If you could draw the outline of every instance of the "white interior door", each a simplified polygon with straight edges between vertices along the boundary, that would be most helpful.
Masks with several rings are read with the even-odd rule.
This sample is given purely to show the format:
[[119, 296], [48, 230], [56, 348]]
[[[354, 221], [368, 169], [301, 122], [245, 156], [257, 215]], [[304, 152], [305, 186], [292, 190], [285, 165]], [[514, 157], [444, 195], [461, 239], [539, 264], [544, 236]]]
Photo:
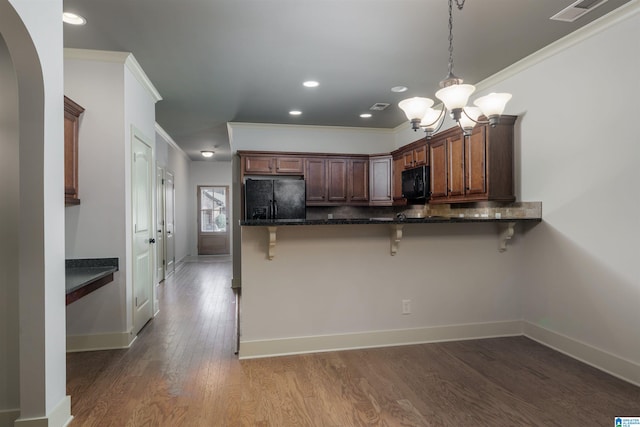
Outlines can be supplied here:
[[175, 240], [174, 236], [175, 232], [174, 227], [175, 229], [174, 219], [175, 215], [175, 191], [174, 176], [170, 171], [165, 171], [165, 228], [166, 232], [165, 245], [165, 258], [166, 262], [165, 267], [165, 277], [174, 272], [175, 268]]
[[156, 258], [155, 263], [156, 269], [156, 283], [159, 283], [165, 279], [165, 247], [164, 243], [165, 227], [165, 209], [164, 202], [165, 198], [164, 179], [164, 168], [158, 165], [156, 168]]
[[152, 180], [153, 176], [152, 149], [139, 135], [133, 132], [132, 151], [132, 203], [133, 235], [133, 257], [132, 270], [133, 284], [133, 302], [134, 306], [133, 317], [134, 334], [137, 334], [152, 317], [153, 313], [152, 301], [153, 287], [153, 261], [154, 253], [152, 244], [155, 242], [152, 212]]

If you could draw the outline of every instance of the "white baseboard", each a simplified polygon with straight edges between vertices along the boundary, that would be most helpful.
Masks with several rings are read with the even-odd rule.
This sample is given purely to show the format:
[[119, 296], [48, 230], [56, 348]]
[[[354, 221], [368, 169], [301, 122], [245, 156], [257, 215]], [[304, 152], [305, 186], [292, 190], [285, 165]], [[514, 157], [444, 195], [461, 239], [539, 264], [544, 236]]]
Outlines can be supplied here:
[[14, 427], [14, 423], [16, 419], [20, 417], [20, 409], [0, 410], [0, 427]]
[[541, 327], [527, 321], [523, 321], [523, 327], [524, 335], [533, 340], [582, 362], [623, 380], [640, 387], [640, 364], [634, 362], [620, 357], [577, 340]]
[[70, 396], [65, 396], [61, 401], [46, 417], [18, 419], [15, 422], [15, 427], [65, 427], [69, 425], [73, 419], [71, 412], [71, 400]]
[[86, 335], [66, 336], [66, 351], [71, 352], [94, 351], [98, 350], [125, 349], [131, 347], [137, 336], [132, 336], [132, 334], [127, 332], [123, 332], [121, 333], [95, 334], [91, 335]]
[[240, 341], [239, 359], [247, 359], [297, 354], [366, 348], [383, 347], [438, 342], [522, 335], [522, 322], [519, 320], [509, 321], [443, 326], [398, 330], [377, 331], [369, 332], [279, 339], [255, 341]]

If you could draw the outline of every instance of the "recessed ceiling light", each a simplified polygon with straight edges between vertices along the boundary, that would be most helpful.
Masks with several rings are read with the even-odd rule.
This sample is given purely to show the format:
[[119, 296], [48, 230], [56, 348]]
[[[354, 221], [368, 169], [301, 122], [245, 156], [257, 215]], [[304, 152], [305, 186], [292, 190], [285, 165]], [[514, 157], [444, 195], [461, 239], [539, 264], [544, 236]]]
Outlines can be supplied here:
[[63, 15], [63, 22], [74, 25], [85, 25], [87, 20], [83, 17], [77, 14], [69, 12], [64, 12]]
[[319, 86], [319, 82], [311, 80], [303, 82], [303, 86], [307, 87], [308, 88], [314, 88]]
[[302, 114], [302, 112], [298, 110], [293, 110], [289, 112], [289, 114], [294, 116], [298, 116]]
[[368, 118], [372, 117], [372, 114], [368, 113], [367, 113], [360, 114], [360, 117], [363, 118]]
[[214, 154], [214, 152], [209, 150], [203, 150], [202, 152], [201, 150], [201, 155], [206, 158], [209, 158], [213, 156]]
[[392, 92], [401, 93], [406, 91], [409, 89], [405, 86], [394, 86], [396, 87], [392, 87], [391, 90]]

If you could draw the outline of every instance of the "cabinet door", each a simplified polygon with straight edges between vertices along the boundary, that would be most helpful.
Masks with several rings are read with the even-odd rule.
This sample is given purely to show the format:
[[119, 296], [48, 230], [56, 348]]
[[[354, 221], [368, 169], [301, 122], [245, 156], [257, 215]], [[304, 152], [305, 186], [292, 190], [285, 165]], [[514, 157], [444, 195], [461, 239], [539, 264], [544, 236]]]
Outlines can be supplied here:
[[392, 201], [392, 190], [391, 186], [392, 176], [392, 160], [391, 156], [384, 156], [370, 159], [370, 205], [391, 205]]
[[408, 150], [410, 151], [405, 152], [402, 154], [403, 158], [403, 168], [405, 169], [409, 169], [413, 167], [415, 162], [414, 157], [414, 151], [412, 150]]
[[449, 197], [454, 196], [460, 196], [464, 195], [465, 183], [464, 160], [464, 135], [460, 135], [447, 139], [448, 171], [448, 193]]
[[298, 174], [302, 175], [304, 170], [303, 167], [304, 165], [303, 158], [299, 157], [275, 157], [276, 173], [281, 174]]
[[473, 133], [467, 140], [465, 157], [466, 175], [466, 194], [486, 194], [486, 127], [476, 127]]
[[72, 205], [76, 205], [80, 203], [78, 192], [79, 192], [78, 157], [79, 121], [80, 115], [84, 112], [84, 108], [79, 105], [69, 98], [64, 95], [64, 177], [65, 199], [65, 206]]
[[447, 198], [447, 163], [446, 140], [442, 140], [437, 142], [433, 142], [430, 146], [430, 164], [431, 199], [443, 198]]
[[369, 159], [349, 159], [348, 176], [348, 183], [349, 187], [348, 196], [349, 202], [369, 202]]
[[429, 164], [428, 163], [428, 155], [427, 146], [425, 143], [425, 145], [415, 149], [413, 153], [414, 162], [414, 166], [425, 165]]
[[305, 163], [306, 199], [308, 204], [326, 203], [327, 199], [326, 163], [324, 158], [308, 158]]
[[393, 199], [399, 202], [403, 202], [402, 193], [402, 172], [404, 168], [404, 157], [398, 157], [393, 159], [393, 185], [392, 190]]
[[348, 199], [347, 187], [347, 174], [348, 164], [347, 159], [335, 159], [331, 158], [326, 160], [327, 164], [327, 178], [328, 182], [327, 191], [327, 201], [331, 203], [346, 203]]
[[273, 174], [273, 157], [269, 156], [246, 156], [245, 159], [245, 174]]

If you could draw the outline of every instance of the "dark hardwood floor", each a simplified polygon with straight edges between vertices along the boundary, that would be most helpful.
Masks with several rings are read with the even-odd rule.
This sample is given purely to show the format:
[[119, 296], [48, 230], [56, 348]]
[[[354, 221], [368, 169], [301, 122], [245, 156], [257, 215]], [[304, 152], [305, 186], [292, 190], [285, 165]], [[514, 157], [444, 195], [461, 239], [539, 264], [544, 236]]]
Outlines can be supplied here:
[[183, 262], [174, 275], [160, 285], [160, 314], [141, 331], [137, 340], [129, 350], [72, 353], [67, 356], [68, 392], [72, 398], [73, 426], [488, 426], [612, 426], [614, 416], [640, 416], [640, 389], [522, 337], [442, 343], [238, 361], [235, 355], [235, 297], [230, 287], [231, 265], [226, 258], [205, 258], [197, 262]]

